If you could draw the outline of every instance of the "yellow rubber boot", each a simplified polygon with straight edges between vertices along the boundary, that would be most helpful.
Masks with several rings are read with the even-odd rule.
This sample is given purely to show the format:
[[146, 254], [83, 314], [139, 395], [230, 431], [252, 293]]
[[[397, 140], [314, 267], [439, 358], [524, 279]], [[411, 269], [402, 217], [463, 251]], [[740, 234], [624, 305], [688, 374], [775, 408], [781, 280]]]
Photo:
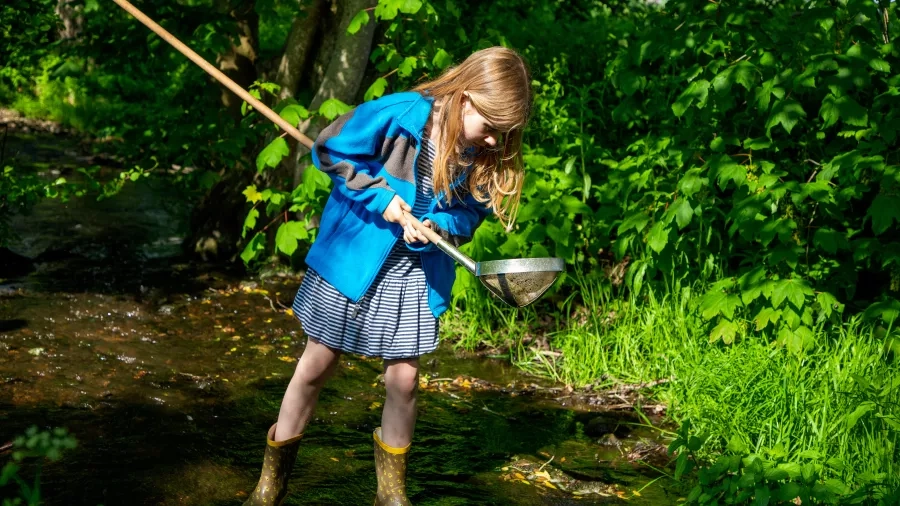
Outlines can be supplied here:
[[375, 506], [412, 506], [405, 493], [405, 484], [408, 454], [410, 445], [402, 448], [394, 448], [384, 443], [381, 438], [381, 426], [374, 430], [376, 474], [378, 486], [375, 502]]
[[273, 439], [275, 435], [276, 425], [272, 425], [267, 434], [267, 443], [262, 471], [258, 484], [243, 506], [280, 506], [287, 494], [287, 487], [289, 478], [296, 458], [303, 433], [286, 440], [275, 442]]

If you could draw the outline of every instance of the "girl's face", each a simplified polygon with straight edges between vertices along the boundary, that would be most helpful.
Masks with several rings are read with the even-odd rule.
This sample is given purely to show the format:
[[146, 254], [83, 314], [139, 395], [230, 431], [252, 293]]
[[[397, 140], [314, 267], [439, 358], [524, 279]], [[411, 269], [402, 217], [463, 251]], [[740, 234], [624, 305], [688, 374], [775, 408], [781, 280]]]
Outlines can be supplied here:
[[476, 146], [482, 148], [495, 148], [501, 140], [501, 132], [476, 110], [467, 96], [463, 98], [463, 125], [462, 140], [465, 146]]

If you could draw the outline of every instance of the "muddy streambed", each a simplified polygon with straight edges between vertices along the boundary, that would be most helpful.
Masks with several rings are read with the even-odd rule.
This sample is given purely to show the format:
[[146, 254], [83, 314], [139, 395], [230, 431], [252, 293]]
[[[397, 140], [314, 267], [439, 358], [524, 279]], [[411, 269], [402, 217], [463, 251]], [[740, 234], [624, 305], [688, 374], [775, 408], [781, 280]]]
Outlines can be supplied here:
[[[280, 399], [306, 341], [297, 320], [286, 310], [299, 284], [297, 275], [247, 279], [179, 259], [177, 246], [187, 221], [187, 207], [165, 203], [171, 192], [157, 183], [140, 183], [108, 201], [42, 202], [31, 215], [16, 218], [12, 224], [19, 236], [9, 249], [28, 259], [29, 267], [0, 281], [0, 447], [31, 426], [68, 428], [79, 442], [61, 461], [46, 465], [40, 481], [46, 505], [182, 504], [187, 505], [240, 504], [256, 483], [267, 430], [277, 415]], [[415, 505], [488, 504], [675, 504], [679, 497], [676, 485], [653, 469], [667, 462], [656, 431], [642, 427], [628, 410], [611, 411], [571, 401], [563, 388], [525, 376], [504, 361], [461, 356], [446, 345], [422, 359], [418, 424], [410, 458], [409, 495]], [[315, 418], [304, 437], [286, 504], [371, 504], [376, 486], [371, 432], [379, 424], [384, 392], [381, 361], [344, 355], [339, 372], [324, 388]], [[57, 137], [23, 137], [19, 143], [20, 163], [38, 163], [32, 154], [54, 149]], [[63, 168], [77, 166], [78, 160], [60, 155], [51, 161]], [[12, 497], [16, 489], [0, 488], [0, 497]], [[8, 449], [0, 451], [0, 466], [11, 457]]]

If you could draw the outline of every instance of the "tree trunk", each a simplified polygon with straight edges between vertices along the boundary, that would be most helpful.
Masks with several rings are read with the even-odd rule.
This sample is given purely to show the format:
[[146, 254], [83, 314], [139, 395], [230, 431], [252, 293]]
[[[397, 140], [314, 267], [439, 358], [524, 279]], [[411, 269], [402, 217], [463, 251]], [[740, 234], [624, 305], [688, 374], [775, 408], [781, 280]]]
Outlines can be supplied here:
[[322, 34], [317, 29], [320, 24], [320, 14], [326, 7], [326, 0], [309, 0], [307, 5], [301, 10], [301, 16], [294, 20], [285, 45], [284, 53], [279, 63], [274, 82], [280, 85], [281, 89], [278, 98], [282, 100], [294, 97], [308, 64], [316, 38]]
[[83, 25], [83, 6], [73, 0], [58, 0], [57, 6], [55, 11], [62, 21], [62, 27], [59, 32], [59, 36], [61, 40], [68, 40], [77, 38], [81, 33]]
[[[376, 23], [370, 22], [352, 36], [346, 31], [353, 17], [361, 10], [375, 6], [378, 0], [344, 0], [340, 6], [340, 21], [337, 30], [333, 48], [329, 53], [330, 57], [319, 85], [309, 108], [316, 109], [326, 100], [334, 98], [346, 103], [354, 103], [368, 63]], [[291, 158], [295, 166], [294, 173], [294, 186], [299, 185], [306, 165], [298, 161], [310, 151], [306, 147], [296, 145]], [[319, 117], [302, 122], [299, 129], [309, 137], [315, 139], [328, 122]]]
[[[368, 62], [375, 26], [373, 21], [354, 35], [347, 35], [346, 29], [350, 21], [360, 10], [374, 6], [377, 0], [314, 0], [319, 2], [318, 16], [309, 15], [305, 18], [294, 22], [288, 43], [311, 40], [314, 54], [308, 49], [304, 50], [288, 46], [278, 73], [282, 86], [296, 94], [297, 88], [310, 80], [317, 83], [309, 109], [316, 109], [327, 99], [336, 98], [346, 103], [353, 103], [356, 99]], [[294, 186], [300, 183], [303, 167], [297, 161], [309, 151], [295, 143], [292, 152], [277, 172], [269, 172], [258, 178], [252, 169], [231, 169], [194, 210], [191, 227], [192, 231], [184, 246], [187, 251], [206, 260], [234, 260], [247, 208], [246, 200], [242, 193], [246, 186], [254, 182], [259, 186], [279, 187], [279, 181], [294, 180]], [[242, 30], [241, 43], [232, 47], [234, 56], [220, 58], [220, 67], [235, 61], [234, 74], [242, 69], [241, 62], [252, 62], [256, 60], [256, 14], [246, 14], [243, 18]], [[313, 139], [328, 122], [322, 121], [305, 121], [298, 128]], [[313, 38], [299, 30], [309, 17], [316, 21]], [[322, 66], [321, 76], [317, 78], [308, 68], [314, 57]], [[233, 96], [233, 106], [239, 110], [240, 100]], [[272, 218], [260, 216], [259, 223], [266, 223]], [[252, 161], [258, 153], [247, 153], [248, 160]], [[250, 84], [234, 79], [243, 86]]]

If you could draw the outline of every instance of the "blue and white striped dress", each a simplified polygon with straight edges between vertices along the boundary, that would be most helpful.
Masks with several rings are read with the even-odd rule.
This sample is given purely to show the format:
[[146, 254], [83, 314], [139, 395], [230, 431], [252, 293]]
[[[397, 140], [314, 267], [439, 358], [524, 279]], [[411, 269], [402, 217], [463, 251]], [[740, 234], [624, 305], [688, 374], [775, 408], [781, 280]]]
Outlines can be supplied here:
[[[297, 293], [292, 308], [307, 336], [331, 348], [360, 355], [389, 359], [412, 358], [434, 351], [438, 344], [438, 321], [429, 308], [426, 280], [419, 253], [409, 250], [401, 235], [395, 244], [376, 278], [359, 303], [355, 304], [313, 270], [308, 270]], [[416, 195], [413, 216], [421, 216], [427, 212], [428, 204], [433, 198], [432, 168], [436, 146], [424, 135], [417, 164]]]

